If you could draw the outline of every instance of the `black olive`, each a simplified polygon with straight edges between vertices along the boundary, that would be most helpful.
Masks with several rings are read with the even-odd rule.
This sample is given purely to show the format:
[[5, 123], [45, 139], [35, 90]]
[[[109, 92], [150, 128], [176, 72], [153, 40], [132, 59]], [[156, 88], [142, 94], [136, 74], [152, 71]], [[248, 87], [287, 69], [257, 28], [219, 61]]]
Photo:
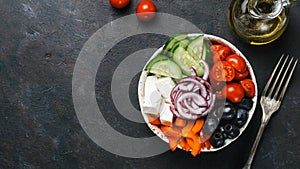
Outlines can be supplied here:
[[222, 134], [223, 133], [217, 132], [215, 132], [210, 139], [210, 141], [211, 145], [215, 148], [218, 148], [224, 145], [225, 140]]
[[239, 128], [236, 126], [232, 124], [226, 124], [224, 128], [225, 130], [226, 135], [227, 133], [228, 138], [232, 139], [236, 137], [240, 134]]
[[219, 122], [222, 117], [223, 113], [223, 109], [221, 108], [224, 106], [220, 107], [219, 107], [213, 110], [212, 111], [212, 116], [217, 119], [218, 119]]
[[237, 106], [240, 108], [242, 108], [246, 110], [250, 110], [252, 108], [253, 104], [253, 103], [252, 99], [246, 97], [245, 96]]
[[220, 111], [222, 110], [223, 111], [222, 120], [230, 120], [234, 119], [234, 118], [236, 115], [236, 109], [233, 103], [232, 103], [228, 101], [226, 101], [224, 107], [221, 107], [218, 109], [222, 109]]
[[240, 127], [244, 126], [248, 119], [248, 110], [247, 110], [240, 108], [237, 110], [237, 114], [235, 120], [234, 118], [234, 123], [237, 127], [242, 128]]
[[216, 118], [208, 116], [205, 122], [205, 124], [202, 130], [204, 134], [210, 135], [215, 131], [217, 127], [219, 122]]
[[221, 133], [223, 135], [224, 139], [228, 138], [227, 134], [226, 133], [223, 125], [222, 125], [218, 126], [218, 127], [217, 131]]

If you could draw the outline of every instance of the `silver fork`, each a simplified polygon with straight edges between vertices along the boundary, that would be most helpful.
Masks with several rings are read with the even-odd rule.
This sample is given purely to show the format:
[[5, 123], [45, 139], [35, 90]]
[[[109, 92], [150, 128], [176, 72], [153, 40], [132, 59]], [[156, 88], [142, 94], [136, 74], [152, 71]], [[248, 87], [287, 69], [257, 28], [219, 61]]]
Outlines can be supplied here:
[[262, 93], [261, 100], [260, 98], [260, 102], [262, 109], [262, 114], [261, 125], [258, 132], [254, 143], [251, 149], [250, 154], [248, 160], [243, 168], [244, 169], [250, 169], [258, 144], [265, 128], [268, 123], [269, 120], [273, 113], [278, 110], [280, 106], [290, 80], [295, 68], [298, 61], [298, 59], [295, 60], [292, 56], [291, 60], [288, 55], [286, 58], [284, 55], [282, 55], [276, 66], [273, 71]]

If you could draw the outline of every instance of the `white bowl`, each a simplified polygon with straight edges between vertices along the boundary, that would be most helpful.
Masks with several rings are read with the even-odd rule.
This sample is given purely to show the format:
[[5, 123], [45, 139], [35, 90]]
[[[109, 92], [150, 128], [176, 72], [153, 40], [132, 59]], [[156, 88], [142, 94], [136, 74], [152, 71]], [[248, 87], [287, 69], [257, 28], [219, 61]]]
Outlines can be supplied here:
[[[255, 76], [253, 69], [251, 65], [247, 59], [234, 45], [222, 38], [212, 35], [205, 34], [205, 37], [211, 41], [215, 43], [223, 44], [224, 45], [229, 47], [236, 54], [240, 56], [245, 60], [250, 73], [251, 78], [255, 85], [255, 95], [252, 99], [253, 103], [251, 110], [249, 110], [248, 115], [248, 119], [244, 126], [240, 128], [240, 135], [233, 139], [226, 139], [225, 143], [222, 147], [218, 148], [204, 149], [200, 151], [203, 152], [213, 152], [222, 149], [227, 146], [231, 143], [235, 141], [244, 131], [247, 127], [250, 121], [251, 120], [255, 110], [257, 102], [257, 93], [258, 89]], [[148, 72], [144, 71], [145, 67], [144, 67], [139, 80], [138, 87], [138, 96], [142, 114], [144, 119], [146, 123], [153, 132], [159, 137], [167, 143], [169, 142], [168, 138], [164, 135], [162, 131], [157, 126], [150, 124], [147, 116], [143, 113], [142, 106], [141, 106], [143, 102], [144, 96], [144, 86], [147, 75], [148, 77]], [[162, 51], [163, 47], [161, 47], [154, 53], [145, 66], [147, 65], [149, 61], [153, 59], [156, 56]], [[196, 36], [201, 34], [189, 34], [189, 36]], [[180, 146], [177, 147], [181, 148]]]

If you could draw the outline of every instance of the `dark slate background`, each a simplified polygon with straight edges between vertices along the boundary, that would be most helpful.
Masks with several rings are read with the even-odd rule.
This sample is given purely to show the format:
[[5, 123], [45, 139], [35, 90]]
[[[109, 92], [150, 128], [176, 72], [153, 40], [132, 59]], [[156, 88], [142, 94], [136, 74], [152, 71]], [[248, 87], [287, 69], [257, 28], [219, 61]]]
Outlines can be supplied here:
[[[203, 153], [194, 159], [190, 154], [179, 150], [144, 159], [133, 159], [121, 157], [110, 153], [95, 144], [84, 132], [77, 119], [72, 100], [72, 74], [76, 59], [83, 45], [94, 32], [114, 19], [134, 13], [137, 0], [133, 0], [127, 8], [120, 10], [113, 9], [107, 0], [91, 0], [87, 1], [73, 0], [0, 0], [0, 165], [0, 169], [15, 168], [21, 169], [50, 168], [122, 168], [126, 169], [139, 168], [158, 168], [165, 169], [170, 168], [237, 169], [241, 168], [246, 160], [260, 123], [261, 109], [258, 105], [254, 116], [245, 133], [235, 142], [221, 151], [213, 153]], [[236, 45], [247, 57], [254, 68], [260, 92], [278, 57], [283, 53], [289, 54], [296, 57], [300, 56], [300, 5], [298, 1], [292, 9], [290, 24], [282, 37], [269, 45], [261, 46], [251, 46], [242, 42], [230, 32], [227, 23], [227, 11], [230, 1], [218, 0], [209, 1], [199, 0], [153, 0], [159, 11], [179, 16], [193, 23], [206, 33], [221, 36]], [[253, 168], [258, 169], [300, 169], [300, 89], [300, 66], [298, 66], [291, 84], [281, 107], [271, 120], [265, 132], [258, 149]], [[108, 98], [105, 107], [104, 115], [110, 124], [119, 131], [132, 136], [141, 137], [153, 135], [149, 129], [144, 125], [122, 120], [114, 108], [113, 103], [109, 101], [110, 93], [102, 89], [109, 89], [110, 84], [104, 84], [105, 81], [109, 82], [109, 74], [114, 70], [119, 58], [126, 56], [140, 49], [151, 47], [158, 47], [164, 43], [167, 37], [151, 35], [139, 35], [124, 40], [112, 49], [106, 57], [106, 62], [113, 66], [105, 70], [98, 70], [96, 89], [96, 95]], [[132, 80], [130, 94], [132, 103], [138, 108], [136, 88], [138, 76]]]

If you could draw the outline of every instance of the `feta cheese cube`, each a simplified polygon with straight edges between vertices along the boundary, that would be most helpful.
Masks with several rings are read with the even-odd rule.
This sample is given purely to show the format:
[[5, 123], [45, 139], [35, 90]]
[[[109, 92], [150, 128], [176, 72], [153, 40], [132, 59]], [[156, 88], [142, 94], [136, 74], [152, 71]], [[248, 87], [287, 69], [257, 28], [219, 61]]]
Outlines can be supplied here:
[[153, 76], [149, 76], [146, 78], [145, 85], [145, 94], [143, 103], [142, 108], [143, 106], [143, 111], [146, 115], [150, 115], [153, 117], [159, 117], [159, 113], [161, 105], [162, 99], [161, 93], [158, 91], [155, 85], [156, 80], [157, 82], [157, 77]]
[[170, 109], [170, 104], [168, 104], [164, 102], [163, 102], [161, 107], [160, 114], [160, 120], [162, 124], [167, 126], [171, 126], [173, 121], [173, 114]]
[[175, 84], [173, 80], [169, 77], [163, 77], [165, 78], [160, 78], [155, 82], [155, 86], [156, 86], [158, 90], [162, 95], [165, 99], [170, 100], [170, 94], [172, 90], [175, 86]]

